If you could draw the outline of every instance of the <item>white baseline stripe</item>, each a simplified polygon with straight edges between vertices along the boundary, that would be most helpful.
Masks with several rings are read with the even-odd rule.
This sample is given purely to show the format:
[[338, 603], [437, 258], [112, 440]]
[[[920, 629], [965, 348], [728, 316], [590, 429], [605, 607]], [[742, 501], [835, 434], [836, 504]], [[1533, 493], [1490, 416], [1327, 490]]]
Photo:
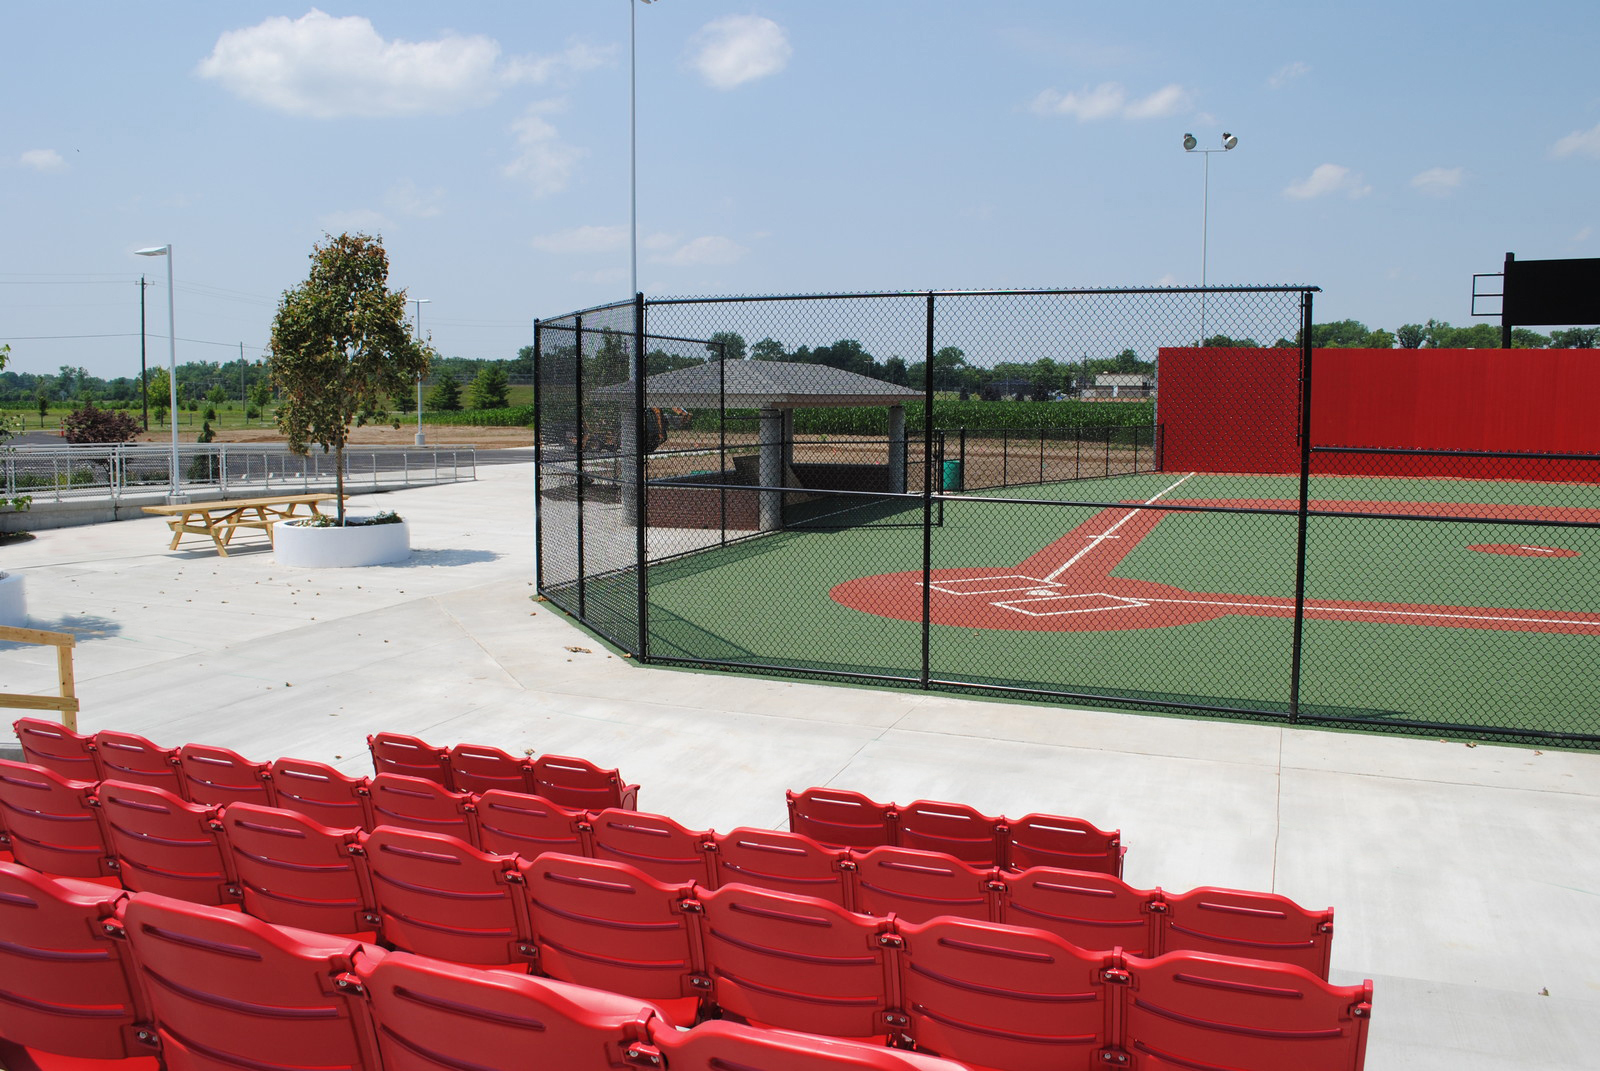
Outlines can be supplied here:
[[[1102, 540], [1112, 537], [1113, 533], [1130, 519], [1137, 514], [1138, 510], [1132, 510], [1103, 533], [1092, 538], [1088, 545], [1053, 572], [1046, 574], [1045, 579], [1053, 581], [1099, 545]], [[1191, 472], [1146, 501], [1144, 505], [1151, 505], [1168, 493], [1172, 491], [1197, 473]]]
[[[1600, 620], [1572, 620], [1557, 618], [1521, 617], [1405, 610], [1380, 610], [1367, 608], [1326, 606], [1307, 603], [1306, 611], [1410, 617], [1435, 618], [1451, 620], [1477, 620], [1516, 623], [1586, 626], [1600, 628]], [[1141, 601], [1152, 603], [1165, 603], [1284, 610], [1293, 610], [1293, 603], [1255, 603], [1214, 600], [1141, 597]]]

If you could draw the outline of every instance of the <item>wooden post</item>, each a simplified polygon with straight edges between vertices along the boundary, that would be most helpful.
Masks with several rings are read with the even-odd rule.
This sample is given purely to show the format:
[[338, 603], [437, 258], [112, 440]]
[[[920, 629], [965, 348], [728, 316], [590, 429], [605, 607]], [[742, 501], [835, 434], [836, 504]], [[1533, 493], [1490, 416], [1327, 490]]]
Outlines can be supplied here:
[[54, 710], [60, 712], [63, 726], [76, 733], [79, 702], [75, 694], [75, 682], [72, 653], [76, 640], [74, 634], [5, 626], [0, 626], [0, 642], [10, 642], [57, 647], [59, 697], [0, 693], [0, 707], [35, 710]]

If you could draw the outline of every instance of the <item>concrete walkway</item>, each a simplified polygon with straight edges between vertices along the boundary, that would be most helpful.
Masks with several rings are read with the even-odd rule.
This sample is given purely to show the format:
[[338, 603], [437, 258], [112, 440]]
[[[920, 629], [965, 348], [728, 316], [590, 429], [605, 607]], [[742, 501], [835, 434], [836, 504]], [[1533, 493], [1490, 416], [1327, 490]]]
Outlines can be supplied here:
[[[1376, 980], [1369, 1070], [1594, 1069], [1600, 1052], [1600, 755], [1324, 733], [642, 668], [608, 650], [547, 604], [535, 602], [531, 466], [482, 466], [478, 482], [406, 490], [360, 500], [406, 515], [417, 551], [405, 566], [311, 572], [280, 568], [262, 540], [220, 560], [196, 541], [173, 553], [159, 518], [42, 532], [34, 542], [0, 548], [0, 569], [26, 571], [32, 626], [75, 631], [83, 729], [124, 728], [166, 744], [208, 741], [263, 759], [288, 754], [367, 772], [364, 735], [385, 728], [442, 743], [465, 741], [584, 756], [642, 784], [641, 806], [700, 828], [784, 824], [783, 789], [831, 784], [885, 799], [963, 800], [989, 813], [1065, 812], [1123, 830], [1129, 882], [1175, 890], [1214, 885], [1278, 891], [1310, 907], [1335, 906], [1334, 981]], [[54, 688], [52, 651], [0, 645], [0, 690], [46, 693]]]

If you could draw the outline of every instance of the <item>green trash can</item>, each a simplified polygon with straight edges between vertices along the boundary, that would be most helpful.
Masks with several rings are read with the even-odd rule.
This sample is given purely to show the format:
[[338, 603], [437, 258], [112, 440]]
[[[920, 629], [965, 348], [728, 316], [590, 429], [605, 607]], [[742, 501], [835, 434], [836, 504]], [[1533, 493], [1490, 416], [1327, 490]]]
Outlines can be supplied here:
[[942, 468], [942, 491], [960, 491], [964, 489], [964, 481], [963, 462], [957, 458], [953, 460], [944, 460]]

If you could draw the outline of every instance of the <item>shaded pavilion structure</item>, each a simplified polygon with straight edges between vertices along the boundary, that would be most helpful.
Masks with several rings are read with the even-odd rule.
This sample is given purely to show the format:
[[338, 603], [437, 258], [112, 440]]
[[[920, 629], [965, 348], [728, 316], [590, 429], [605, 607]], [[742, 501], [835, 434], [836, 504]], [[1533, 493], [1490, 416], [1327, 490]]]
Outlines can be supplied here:
[[[720, 461], [718, 470], [648, 479], [647, 523], [654, 527], [705, 528], [722, 526], [770, 532], [782, 528], [785, 490], [870, 492], [897, 494], [906, 493], [906, 404], [922, 402], [923, 392], [826, 365], [747, 359], [707, 362], [645, 377], [646, 408], [723, 411], [755, 410], [757, 414], [757, 450], [752, 461], [736, 456], [733, 468]], [[885, 464], [795, 463], [794, 413], [801, 409], [883, 406], [887, 409], [887, 460]], [[616, 403], [619, 418], [620, 494], [625, 524], [638, 524], [637, 459], [650, 453], [636, 449], [639, 423], [632, 408], [637, 391], [632, 380], [594, 391], [594, 401]], [[715, 491], [737, 487], [760, 489], [735, 495], [715, 495]]]

